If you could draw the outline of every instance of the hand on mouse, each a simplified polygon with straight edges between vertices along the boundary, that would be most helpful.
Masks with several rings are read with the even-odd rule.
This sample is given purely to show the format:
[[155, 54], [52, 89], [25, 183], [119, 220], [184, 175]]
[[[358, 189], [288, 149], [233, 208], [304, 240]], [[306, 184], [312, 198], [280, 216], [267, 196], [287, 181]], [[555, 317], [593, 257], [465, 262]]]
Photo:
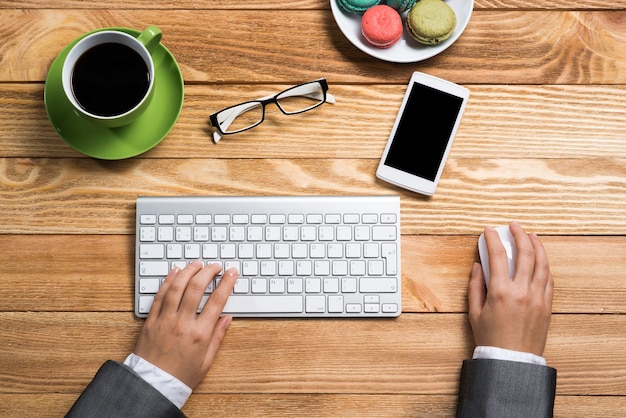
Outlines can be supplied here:
[[231, 322], [232, 317], [221, 315], [238, 275], [236, 269], [230, 269], [225, 272], [219, 285], [209, 298], [201, 312], [197, 315], [197, 310], [208, 284], [221, 270], [220, 265], [208, 264], [203, 268], [201, 261], [194, 261], [182, 270], [176, 268], [168, 275], [156, 296], [135, 348], [134, 353], [177, 378], [192, 389], [200, 383], [210, 368]]
[[545, 249], [536, 234], [526, 234], [523, 228], [516, 223], [510, 223], [510, 231], [514, 238], [517, 249], [517, 256], [514, 279], [509, 279], [506, 253], [497, 233], [493, 228], [485, 228], [485, 235], [490, 261], [491, 278], [487, 292], [481, 265], [475, 262], [471, 274], [468, 291], [469, 307], [469, 319], [477, 346], [491, 346], [531, 353], [541, 356], [545, 347], [551, 314], [554, 284]]

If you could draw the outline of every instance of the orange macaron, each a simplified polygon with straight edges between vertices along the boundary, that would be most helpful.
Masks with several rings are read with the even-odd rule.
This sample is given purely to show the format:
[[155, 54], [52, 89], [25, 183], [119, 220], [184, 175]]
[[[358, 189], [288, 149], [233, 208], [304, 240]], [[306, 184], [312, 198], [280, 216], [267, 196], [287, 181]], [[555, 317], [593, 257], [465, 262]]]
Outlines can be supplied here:
[[362, 34], [366, 41], [372, 45], [379, 48], [387, 48], [393, 45], [402, 37], [403, 29], [402, 19], [397, 10], [387, 5], [377, 5], [370, 8], [363, 14], [361, 24]]

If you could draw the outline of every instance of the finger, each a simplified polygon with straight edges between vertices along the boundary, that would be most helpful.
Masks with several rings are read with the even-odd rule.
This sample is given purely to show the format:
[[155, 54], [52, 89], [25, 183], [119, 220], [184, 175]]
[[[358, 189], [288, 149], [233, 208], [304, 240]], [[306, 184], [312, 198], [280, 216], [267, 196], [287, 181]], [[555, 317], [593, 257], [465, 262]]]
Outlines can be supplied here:
[[208, 370], [213, 362], [218, 351], [224, 339], [232, 320], [232, 316], [222, 316], [218, 321], [213, 331], [207, 350], [205, 357], [205, 364]]
[[553, 287], [552, 277], [549, 266], [547, 254], [543, 245], [536, 234], [532, 233], [529, 237], [534, 248], [535, 256], [535, 265], [533, 277], [533, 284], [541, 290], [545, 292], [549, 288]]
[[236, 280], [238, 276], [237, 268], [229, 268], [223, 275], [219, 284], [215, 290], [210, 296], [203, 308], [199, 316], [199, 318], [207, 323], [207, 325], [213, 326], [217, 321], [222, 312], [230, 294], [231, 294]]
[[508, 261], [506, 251], [499, 236], [499, 235], [495, 229], [491, 227], [487, 227], [484, 232], [489, 258], [490, 282], [495, 285], [503, 278], [509, 278]]
[[177, 312], [186, 289], [188, 283], [191, 279], [202, 267], [202, 261], [193, 261], [177, 274], [174, 280], [171, 281], [165, 295], [162, 310], [163, 313], [173, 313]]
[[521, 283], [530, 285], [535, 267], [535, 252], [534, 247], [528, 235], [522, 227], [515, 222], [510, 224], [509, 228], [514, 239], [517, 250], [517, 258], [515, 261], [515, 280]]
[[147, 321], [149, 321], [151, 317], [155, 318], [160, 315], [164, 299], [170, 285], [170, 284], [176, 277], [179, 273], [181, 271], [179, 267], [174, 267], [166, 277], [155, 296], [152, 306], [151, 306]]
[[200, 303], [209, 284], [213, 279], [221, 270], [221, 264], [208, 264], [195, 274], [188, 282], [181, 301], [179, 311], [182, 313], [196, 316]]
[[479, 316], [486, 299], [487, 290], [485, 287], [485, 281], [482, 269], [479, 263], [474, 263], [471, 272], [468, 287], [468, 302], [470, 319]]

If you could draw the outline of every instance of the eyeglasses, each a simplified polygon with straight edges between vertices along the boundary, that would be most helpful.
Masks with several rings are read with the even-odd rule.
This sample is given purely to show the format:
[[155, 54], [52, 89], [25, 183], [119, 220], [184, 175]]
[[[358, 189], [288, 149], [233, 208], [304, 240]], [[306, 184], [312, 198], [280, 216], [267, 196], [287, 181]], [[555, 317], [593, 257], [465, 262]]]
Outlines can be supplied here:
[[326, 79], [322, 78], [289, 88], [277, 94], [246, 102], [226, 108], [216, 113], [210, 115], [210, 125], [216, 129], [213, 133], [213, 139], [215, 143], [219, 142], [223, 135], [235, 134], [252, 128], [262, 123], [265, 115], [265, 107], [272, 102], [286, 115], [299, 114], [313, 109], [326, 102], [335, 103], [335, 98], [328, 92], [328, 84]]

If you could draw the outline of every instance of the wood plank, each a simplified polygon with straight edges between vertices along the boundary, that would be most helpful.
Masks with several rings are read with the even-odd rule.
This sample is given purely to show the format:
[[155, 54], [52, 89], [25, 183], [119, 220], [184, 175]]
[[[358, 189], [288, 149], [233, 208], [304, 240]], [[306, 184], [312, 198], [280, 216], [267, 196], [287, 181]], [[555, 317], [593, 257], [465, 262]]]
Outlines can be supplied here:
[[[244, 3], [234, 3], [230, 0], [205, 0], [201, 2], [193, 0], [181, 0], [174, 2], [167, 0], [154, 0], [148, 3], [138, 0], [131, 1], [111, 0], [105, 3], [95, 0], [65, 0], [54, 5], [59, 8], [79, 10], [84, 9], [157, 9], [161, 10], [184, 9], [224, 9], [228, 10], [255, 9], [284, 10], [329, 9], [328, 0], [298, 0], [290, 1], [288, 5], [278, 5], [270, 0], [248, 0]], [[473, 7], [477, 10], [486, 9], [538, 9], [557, 10], [562, 9], [585, 10], [622, 10], [626, 8], [626, 2], [622, 0], [613, 1], [601, 0], [556, 0], [552, 1], [544, 0], [533, 1], [525, 0], [476, 0]], [[45, 0], [5, 0], [0, 2], [0, 8], [15, 9], [49, 9], [50, 3]]]
[[[0, 264], [2, 268], [2, 285], [0, 289], [0, 311], [105, 311], [132, 312], [134, 285], [134, 236], [102, 236], [80, 235], [65, 236], [27, 235], [0, 235]], [[626, 284], [622, 274], [626, 269], [626, 237], [564, 237], [546, 236], [541, 238], [548, 253], [555, 282], [553, 313], [626, 313]], [[403, 312], [445, 312], [462, 313], [467, 311], [467, 284], [471, 264], [478, 259], [476, 251], [477, 236], [402, 236]]]
[[[351, 45], [340, 31], [328, 10], [277, 11], [273, 10], [187, 10], [164, 13], [160, 10], [92, 10], [33, 9], [29, 10], [0, 10], [0, 35], [5, 41], [0, 47], [3, 63], [0, 69], [0, 80], [10, 82], [43, 81], [53, 58], [74, 38], [92, 29], [111, 26], [142, 28], [157, 23], [164, 31], [163, 41], [178, 60], [186, 82], [230, 83], [251, 80], [271, 82], [295, 82], [311, 78], [311, 71], [325, 75], [336, 82], [373, 83], [385, 80], [390, 83], [405, 83], [411, 71], [419, 69], [460, 83], [563, 84], [623, 84], [626, 80], [626, 24], [626, 11], [475, 11], [464, 35], [443, 53], [426, 61], [403, 66], [404, 71], [398, 71], [397, 65], [372, 58]], [[64, 22], [64, 30], [56, 30], [59, 22]], [[291, 65], [283, 65], [288, 56]]]
[[326, 195], [399, 194], [401, 198], [402, 234], [476, 234], [489, 224], [502, 224], [514, 219], [543, 235], [564, 234], [626, 235], [626, 159], [458, 159], [453, 155], [447, 162], [437, 193], [430, 199], [394, 187], [375, 179], [377, 160], [326, 159], [322, 160], [295, 159], [287, 160], [223, 159], [149, 160], [137, 159], [111, 162], [83, 159], [0, 159], [0, 233], [51, 233], [134, 234], [135, 199], [139, 195]]
[[[167, 0], [156, 0], [149, 2], [138, 0], [133, 1], [111, 0], [105, 3], [95, 0], [64, 0], [56, 4], [57, 8], [78, 10], [87, 9], [149, 9], [170, 10], [193, 9], [191, 10], [212, 9], [243, 10], [268, 9], [272, 10], [329, 9], [328, 0], [293, 0], [283, 7], [270, 0], [250, 0], [240, 3], [229, 0], [204, 0], [200, 2], [196, 0], [178, 0], [174, 2]], [[0, 4], [0, 8], [15, 9], [50, 9], [50, 3], [43, 0], [2, 0]]]
[[[455, 395], [383, 394], [369, 394], [365, 395], [353, 394], [251, 394], [195, 394], [191, 396], [183, 410], [190, 417], [270, 417], [279, 415], [286, 417], [336, 417], [341, 410], [341, 416], [432, 417], [454, 417], [457, 399]], [[63, 416], [78, 397], [78, 393], [73, 394], [0, 394], [0, 415], [6, 418], [23, 418], [27, 410], [29, 416], [44, 418]], [[557, 395], [555, 402], [554, 417], [559, 418], [583, 417], [594, 418], [622, 418], [622, 413], [626, 408], [626, 398], [613, 396], [577, 396]]]
[[[259, 320], [235, 319], [209, 375], [197, 389], [197, 393], [293, 393], [380, 394], [384, 393], [450, 395], [456, 394], [461, 360], [471, 354], [473, 343], [466, 314], [405, 314], [395, 320]], [[133, 347], [142, 322], [128, 313], [60, 313], [0, 312], [0, 338], [4, 343], [0, 348], [0, 393], [64, 393], [81, 391], [106, 358], [122, 360]], [[623, 332], [626, 321], [623, 315], [583, 315], [553, 314], [545, 355], [547, 362], [559, 370], [557, 393], [573, 395], [626, 395], [626, 336]]]
[[[377, 160], [381, 155], [407, 85], [353, 85], [337, 84], [330, 80], [330, 89], [337, 102], [298, 116], [286, 117], [274, 108], [268, 108], [266, 121], [258, 128], [226, 138], [216, 145], [212, 141], [209, 134], [208, 115], [232, 104], [277, 92], [289, 85], [191, 85], [186, 87], [186, 98], [182, 113], [175, 127], [164, 141], [140, 158], [185, 158], [191, 155], [197, 158], [356, 158]], [[455, 140], [451, 155], [456, 158], [605, 158], [626, 157], [626, 118], [615, 116], [626, 113], [626, 86], [588, 86], [470, 85], [471, 97]], [[0, 157], [83, 157], [62, 140], [47, 119], [43, 101], [43, 86], [39, 84], [0, 84], [0, 121], [4, 134], [0, 143]]]

